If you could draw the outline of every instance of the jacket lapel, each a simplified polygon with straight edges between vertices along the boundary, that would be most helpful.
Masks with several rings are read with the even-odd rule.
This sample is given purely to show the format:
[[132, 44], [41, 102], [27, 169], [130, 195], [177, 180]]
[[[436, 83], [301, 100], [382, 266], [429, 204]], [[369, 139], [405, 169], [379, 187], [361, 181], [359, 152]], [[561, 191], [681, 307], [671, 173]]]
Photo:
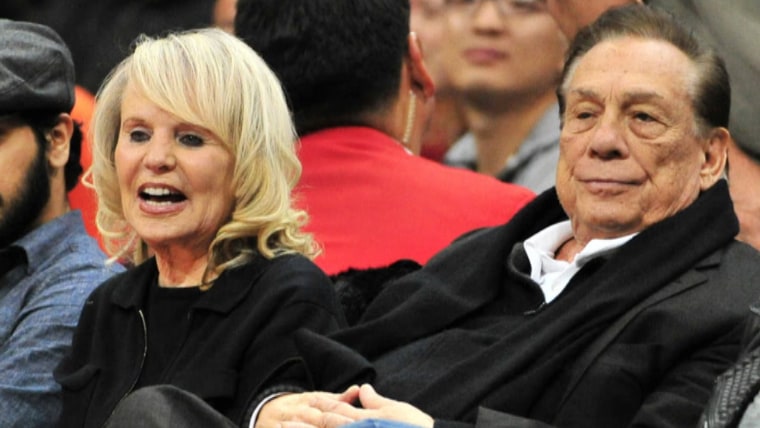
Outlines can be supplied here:
[[680, 277], [661, 288], [637, 304], [620, 317], [599, 336], [580, 356], [574, 366], [574, 370], [559, 405], [558, 409], [562, 408], [591, 366], [596, 360], [617, 338], [636, 316], [643, 311], [660, 303], [684, 291], [697, 286], [706, 282], [707, 278], [702, 272], [702, 268], [713, 266], [720, 264], [720, 252], [714, 252], [696, 265], [694, 269], [689, 270]]

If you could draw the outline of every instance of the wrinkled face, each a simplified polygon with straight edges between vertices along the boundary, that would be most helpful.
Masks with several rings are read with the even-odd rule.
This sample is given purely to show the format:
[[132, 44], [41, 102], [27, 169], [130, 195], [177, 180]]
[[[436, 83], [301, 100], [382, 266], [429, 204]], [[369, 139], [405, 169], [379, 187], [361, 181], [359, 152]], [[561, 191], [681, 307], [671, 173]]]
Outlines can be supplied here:
[[215, 135], [203, 127], [183, 121], [152, 103], [129, 84], [123, 96], [121, 108], [121, 126], [114, 155], [124, 217], [140, 237], [160, 256], [162, 251], [182, 250], [205, 257], [209, 245], [220, 226], [228, 221], [233, 205], [232, 172], [234, 165], [234, 157]]
[[596, 20], [603, 12], [610, 8], [627, 4], [636, 3], [640, 3], [640, 0], [546, 0], [549, 11], [555, 19], [563, 32], [569, 40], [572, 40], [580, 29]]
[[45, 151], [41, 150], [31, 127], [25, 125], [21, 126], [16, 122], [0, 119], [0, 163], [2, 170], [0, 177], [0, 249], [9, 245], [24, 235], [40, 223], [40, 218], [50, 196], [50, 182], [46, 166], [47, 159]]
[[447, 4], [447, 36], [449, 40], [445, 47], [446, 70], [453, 87], [470, 95], [482, 93], [494, 101], [493, 95], [498, 92], [540, 94], [553, 89], [557, 82], [566, 46], [565, 39], [547, 10], [545, 0], [510, 0], [494, 1], [450, 0]]
[[700, 191], [710, 187], [717, 178], [707, 176], [708, 139], [698, 137], [689, 87], [696, 78], [695, 67], [688, 58], [675, 47], [665, 42], [624, 37], [600, 43], [581, 58], [563, 89], [567, 100], [560, 140], [560, 159], [557, 171], [557, 189], [561, 203], [572, 221], [577, 239], [610, 238], [637, 232], [683, 209], [696, 199]]

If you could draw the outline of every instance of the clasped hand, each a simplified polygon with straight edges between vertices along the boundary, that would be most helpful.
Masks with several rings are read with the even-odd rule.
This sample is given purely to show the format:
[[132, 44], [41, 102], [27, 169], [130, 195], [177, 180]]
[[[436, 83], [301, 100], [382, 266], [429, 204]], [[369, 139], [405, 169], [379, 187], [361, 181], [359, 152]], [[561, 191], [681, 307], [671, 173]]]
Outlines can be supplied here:
[[[386, 419], [429, 428], [433, 427], [433, 419], [427, 414], [407, 403], [386, 398], [377, 393], [369, 384], [360, 386], [353, 385], [341, 393], [313, 392], [286, 394], [273, 399], [263, 406], [256, 421], [255, 428], [333, 428], [364, 419]], [[362, 407], [355, 407], [352, 403], [358, 402]]]

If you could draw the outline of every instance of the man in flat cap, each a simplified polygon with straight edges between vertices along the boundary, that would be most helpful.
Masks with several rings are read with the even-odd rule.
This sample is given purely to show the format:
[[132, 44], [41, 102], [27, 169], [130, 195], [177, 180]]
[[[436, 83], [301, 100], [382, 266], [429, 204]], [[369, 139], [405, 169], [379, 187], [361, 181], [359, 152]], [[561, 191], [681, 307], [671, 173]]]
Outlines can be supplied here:
[[69, 209], [67, 191], [75, 186], [82, 171], [79, 161], [82, 133], [69, 114], [74, 104], [74, 69], [69, 51], [58, 35], [46, 26], [0, 19], [0, 427], [40, 427], [54, 424], [60, 410], [59, 389], [51, 373], [68, 346], [82, 306], [92, 289], [122, 267], [106, 264], [106, 255], [85, 231], [80, 213]]

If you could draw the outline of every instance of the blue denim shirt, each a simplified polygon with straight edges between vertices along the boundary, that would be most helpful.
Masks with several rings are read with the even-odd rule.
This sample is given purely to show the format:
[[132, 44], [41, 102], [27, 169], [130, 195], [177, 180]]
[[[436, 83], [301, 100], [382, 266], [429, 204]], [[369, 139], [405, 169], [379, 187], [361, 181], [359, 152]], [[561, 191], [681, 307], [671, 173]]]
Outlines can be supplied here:
[[106, 266], [106, 256], [100, 249], [96, 241], [86, 233], [79, 211], [73, 211], [42, 225], [11, 245], [23, 249], [25, 260], [0, 278], [0, 427], [43, 427], [54, 425], [60, 412], [60, 387], [53, 379], [52, 372], [68, 348], [84, 302], [94, 288], [112, 275], [124, 269], [117, 264]]

